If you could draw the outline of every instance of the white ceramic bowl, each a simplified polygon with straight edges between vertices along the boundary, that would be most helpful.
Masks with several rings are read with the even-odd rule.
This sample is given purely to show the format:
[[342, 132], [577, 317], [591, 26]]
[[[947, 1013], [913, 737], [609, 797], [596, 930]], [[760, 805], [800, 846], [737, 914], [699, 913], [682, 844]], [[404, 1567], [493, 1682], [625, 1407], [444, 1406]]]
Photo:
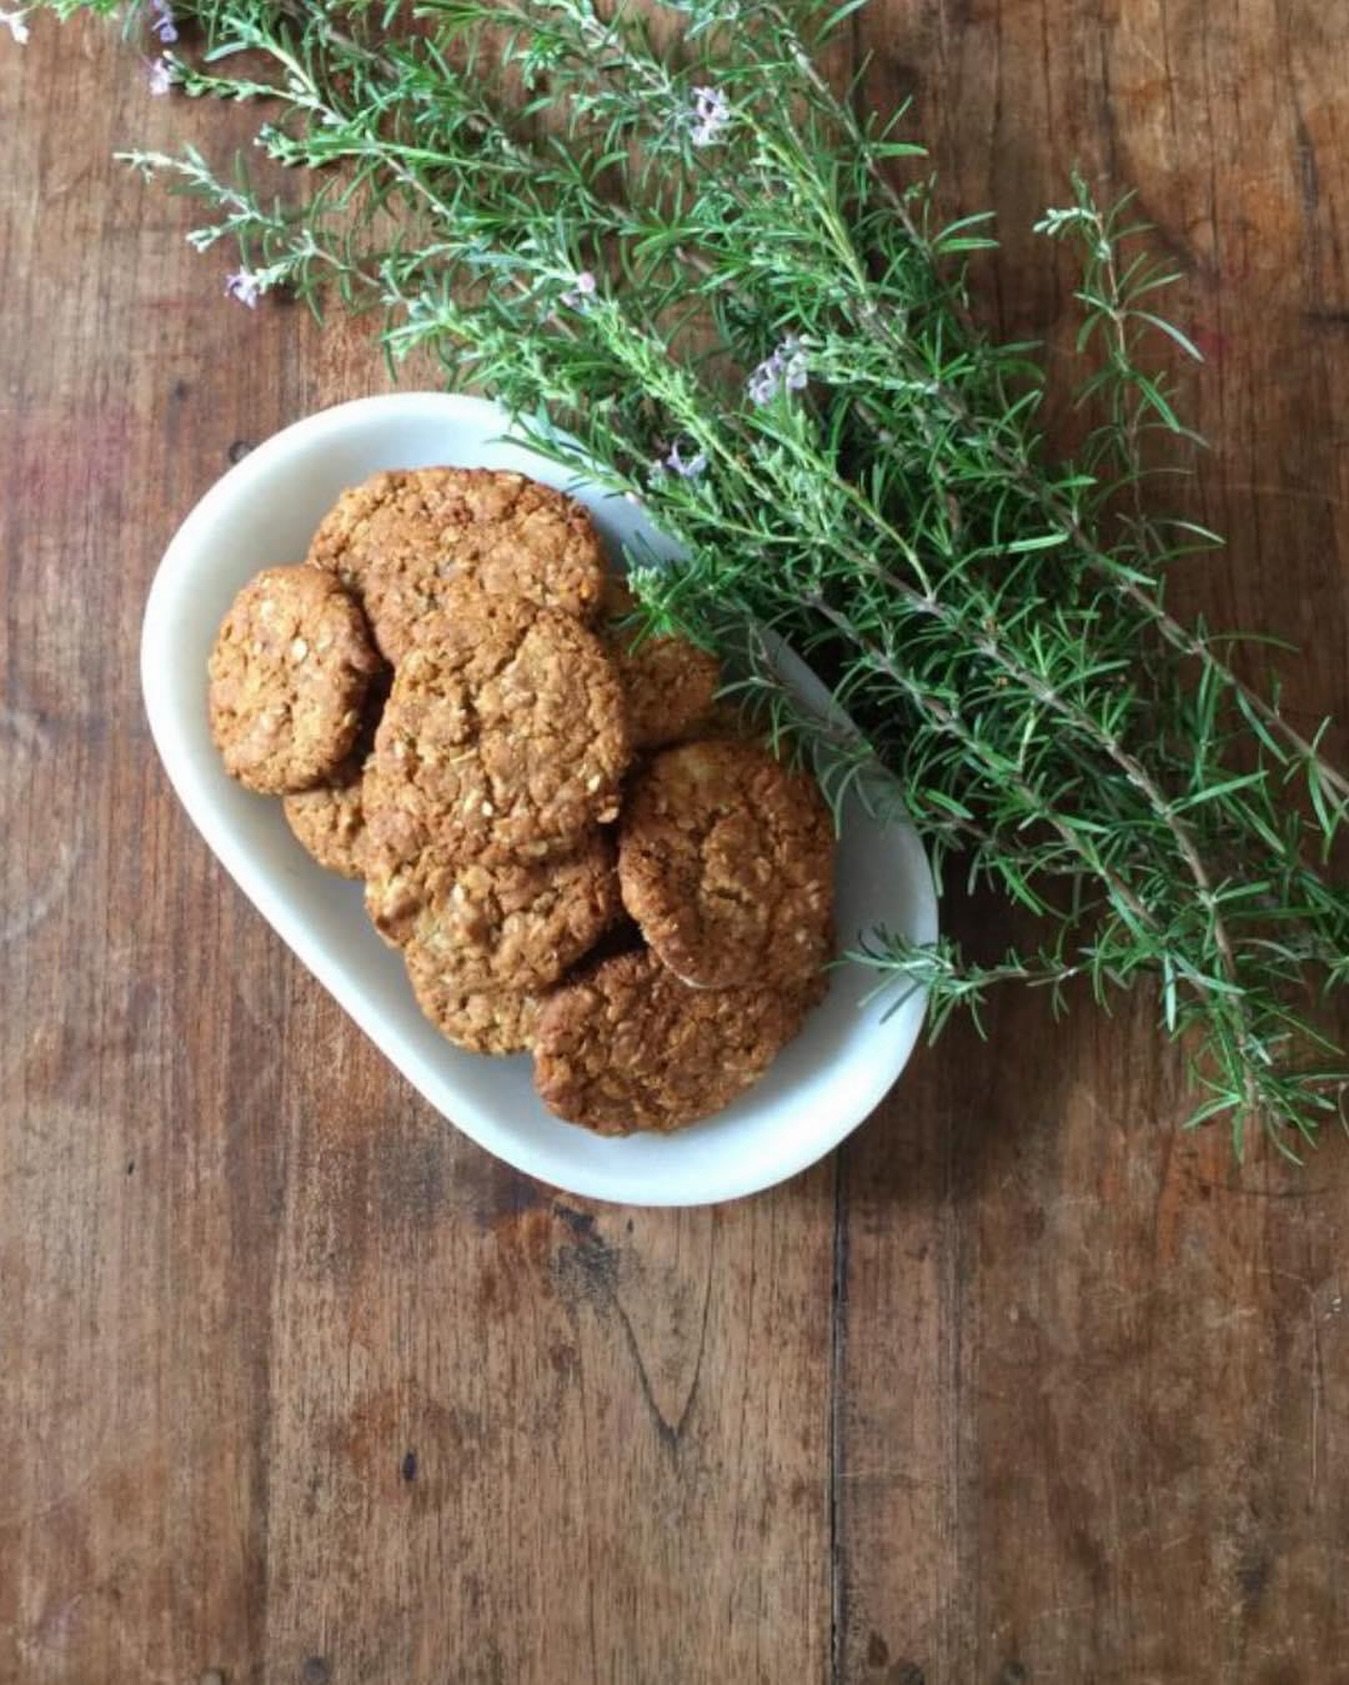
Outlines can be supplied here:
[[[925, 1002], [866, 1000], [875, 979], [854, 965], [836, 970], [828, 996], [760, 1083], [719, 1116], [674, 1135], [602, 1139], [552, 1117], [534, 1095], [528, 1056], [492, 1060], [453, 1048], [421, 1017], [398, 957], [379, 940], [364, 915], [360, 886], [322, 872], [291, 837], [278, 801], [249, 794], [226, 777], [207, 730], [205, 673], [213, 636], [237, 589], [262, 566], [301, 558], [320, 518], [344, 488], [383, 468], [446, 464], [521, 470], [571, 491], [589, 506], [616, 560], [634, 539], [654, 537], [639, 508], [568, 480], [566, 474], [508, 439], [503, 412], [481, 399], [438, 394], [397, 394], [349, 402], [296, 423], [255, 449], [208, 492], [175, 535], [153, 581], [142, 630], [142, 680], [153, 735], [167, 772], [189, 815], [220, 861], [292, 950], [426, 1099], [478, 1143], [524, 1172], [582, 1196], [649, 1205], [701, 1204], [745, 1195], [779, 1182], [819, 1159], [868, 1116], [904, 1068], [920, 1030]], [[838, 857], [837, 931], [844, 946], [878, 923], [930, 942], [937, 932], [935, 895], [922, 849], [910, 828], [874, 822], [854, 799], [846, 812]], [[784, 652], [790, 683], [812, 706], [829, 707], [827, 693], [799, 662]]]

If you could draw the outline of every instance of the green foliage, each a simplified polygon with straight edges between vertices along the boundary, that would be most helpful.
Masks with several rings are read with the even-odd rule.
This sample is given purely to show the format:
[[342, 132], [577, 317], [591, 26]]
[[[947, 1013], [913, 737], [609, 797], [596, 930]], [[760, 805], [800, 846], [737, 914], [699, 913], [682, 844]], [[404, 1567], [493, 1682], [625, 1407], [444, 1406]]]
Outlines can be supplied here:
[[1324, 875], [1349, 785], [1265, 698], [1239, 682], [1217, 637], [1174, 620], [1163, 603], [1166, 570], [1213, 536], [1155, 513], [1149, 462], [1176, 468], [1190, 440], [1147, 342], [1194, 348], [1156, 309], [1173, 276], [1155, 266], [1125, 205], [1103, 212], [1082, 182], [1038, 230], [1081, 254], [1083, 398], [1099, 421], [1074, 462], [1055, 462], [1038, 431], [1045, 375], [1030, 346], [996, 344], [973, 325], [960, 263], [990, 240], [983, 217], [942, 225], [929, 184], [896, 187], [896, 162], [922, 157], [892, 118], [864, 117], [813, 68], [821, 40], [854, 9], [800, 0], [676, 0], [663, 11], [660, 48], [647, 15], [602, 16], [588, 0], [390, 0], [196, 0], [199, 48], [171, 56], [186, 94], [256, 101], [267, 110], [257, 143], [272, 160], [300, 171], [298, 197], [265, 202], [242, 173], [225, 180], [196, 153], [129, 155], [146, 174], [167, 173], [211, 208], [193, 243], [234, 247], [256, 286], [381, 312], [390, 359], [429, 352], [449, 383], [482, 385], [520, 416], [543, 453], [646, 503], [685, 559], [639, 569], [639, 594], [653, 624], [752, 651], [771, 627], [816, 664], [860, 729], [853, 739], [800, 716], [766, 661], [749, 661], [742, 689], [784, 732], [809, 738], [836, 802], [878, 762], [891, 774], [941, 873], [952, 865], [1036, 916], [1042, 939], [986, 966], [876, 930], [858, 948], [887, 988], [930, 990], [934, 1027], [1005, 980], [1063, 988], [1085, 978], [1099, 1000], [1145, 976], [1156, 982], [1164, 1031], [1190, 1048], [1204, 1096], [1194, 1121], [1226, 1113], [1238, 1144], [1257, 1118], [1286, 1152], [1338, 1111], [1349, 1072], [1308, 1009], [1349, 974], [1349, 897]]

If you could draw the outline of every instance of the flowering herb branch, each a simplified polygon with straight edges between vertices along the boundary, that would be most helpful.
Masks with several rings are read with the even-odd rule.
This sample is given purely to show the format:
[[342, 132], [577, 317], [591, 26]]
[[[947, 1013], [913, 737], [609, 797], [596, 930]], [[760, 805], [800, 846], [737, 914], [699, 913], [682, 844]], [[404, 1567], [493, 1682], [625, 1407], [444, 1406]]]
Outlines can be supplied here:
[[[1349, 782], [1279, 708], [1232, 672], [1223, 641], [1170, 615], [1163, 590], [1172, 563], [1217, 541], [1193, 523], [1156, 514], [1152, 464], [1174, 466], [1190, 441], [1165, 377], [1149, 366], [1149, 342], [1196, 354], [1156, 301], [1175, 277], [1153, 263], [1125, 206], [1101, 210], [1083, 184], [1037, 228], [1080, 252], [1082, 397], [1100, 419], [1073, 462], [1055, 462], [1038, 432], [1045, 376], [1031, 346], [997, 344], [975, 326], [960, 264], [989, 241], [984, 217], [941, 222], [928, 184], [902, 187], [895, 172], [922, 149], [836, 94], [814, 64], [821, 44], [848, 13], [807, 0], [671, 0], [676, 45], [658, 48], [647, 16], [603, 16], [589, 0], [424, 0], [410, 10], [358, 0], [198, 0], [174, 13], [158, 0], [144, 19], [161, 48], [160, 88], [260, 103], [259, 147], [303, 183], [298, 200], [266, 202], [243, 175], [225, 180], [197, 153], [128, 155], [148, 175], [167, 173], [212, 211], [192, 243], [238, 249], [227, 290], [246, 306], [282, 287], [311, 303], [381, 311], [390, 359], [430, 352], [453, 384], [480, 384], [515, 412], [542, 453], [646, 504], [682, 559], [636, 558], [635, 581], [650, 622], [738, 652], [743, 692], [783, 734], [812, 746], [833, 800], [855, 787], [879, 801], [869, 771], [880, 763], [942, 872], [953, 864], [1036, 916], [1043, 936], [990, 964], [877, 929], [856, 950], [888, 987], [929, 989], [933, 1028], [1011, 980], [1062, 991], [1084, 978], [1101, 1001], [1146, 976], [1157, 983], [1164, 1029], [1191, 1049], [1203, 1095], [1192, 1120], [1228, 1115], [1238, 1146], [1256, 1119], [1287, 1152], [1340, 1109], [1349, 1069], [1310, 1008], [1349, 979], [1349, 897], [1325, 866], [1349, 807]], [[805, 716], [777, 680], [764, 636], [773, 629], [814, 662], [857, 727]]]

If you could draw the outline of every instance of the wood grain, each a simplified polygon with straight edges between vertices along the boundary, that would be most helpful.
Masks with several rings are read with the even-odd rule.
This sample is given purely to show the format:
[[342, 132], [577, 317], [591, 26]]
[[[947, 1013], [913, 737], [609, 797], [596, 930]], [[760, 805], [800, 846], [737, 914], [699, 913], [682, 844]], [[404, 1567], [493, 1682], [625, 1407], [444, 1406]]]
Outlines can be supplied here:
[[[888, 1681], [1308, 1682], [1349, 1680], [1349, 1607], [1342, 1573], [1349, 1520], [1344, 1411], [1349, 1383], [1343, 1264], [1349, 1239], [1349, 1163], [1337, 1138], [1300, 1171], [1260, 1151], [1237, 1173], [1221, 1134], [1177, 1135], [1188, 1105], [1174, 1065], [1159, 1054], [1149, 1001], [1102, 1022], [1084, 1002], [1058, 1027], [1034, 997], [1001, 1000], [987, 1046], [958, 1030], [842, 1157], [846, 1282], [836, 1389], [841, 1678]], [[1029, 231], [1042, 206], [1066, 202], [1066, 168], [1076, 160], [1107, 194], [1131, 187], [1188, 284], [1175, 307], [1208, 357], [1190, 396], [1208, 439], [1195, 513], [1230, 536], [1229, 548], [1177, 577], [1175, 598], [1224, 625], [1269, 630], [1301, 645], [1301, 657], [1281, 663], [1289, 706], [1309, 727], [1328, 707], [1349, 718], [1346, 660], [1349, 527], [1343, 519], [1349, 343], [1342, 321], [1349, 208], [1344, 153], [1349, 17], [1342, 8], [1176, 3], [973, 5], [892, 7], [869, 87], [878, 103], [909, 93], [953, 205], [996, 205], [1004, 248], [987, 278], [985, 304], [1008, 332], [1067, 340], [1070, 283]]]
[[[69, 1685], [444, 1685], [444, 1681], [949, 1685], [1349, 1681], [1349, 1358], [1341, 1268], [1349, 1243], [1349, 1151], [1335, 1139], [1302, 1171], [1262, 1154], [1235, 1171], [1220, 1135], [1179, 1136], [1186, 1100], [1142, 998], [1108, 1022], [1083, 1008], [1057, 1027], [1035, 997], [1000, 1001], [986, 1043], [955, 1029], [837, 1159], [771, 1195], [707, 1213], [649, 1213], [588, 1206], [525, 1183], [446, 1128], [379, 1059], [223, 878], [177, 808], [154, 759], [136, 689], [137, 624], [153, 565], [182, 512], [247, 444], [318, 405], [384, 386], [368, 344], [279, 306], [247, 312], [223, 298], [223, 263], [187, 250], [188, 212], [110, 162], [115, 146], [193, 139], [222, 159], [248, 136], [247, 114], [149, 97], [115, 31], [38, 22], [23, 53], [0, 41], [6, 168], [0, 176], [0, 555], [0, 1080], [0, 1681]], [[1009, 329], [1063, 337], [1068, 283], [1028, 234], [1074, 158], [1109, 185], [1130, 182], [1191, 280], [1183, 311], [1210, 354], [1193, 396], [1210, 451], [1198, 497], [1232, 545], [1176, 582], [1184, 601], [1301, 643], [1284, 676], [1297, 709], [1346, 717], [1349, 304], [1349, 17], [1335, 5], [1085, 0], [876, 0], [856, 21], [877, 103], [912, 92], [953, 207], [998, 207], [1006, 248], [985, 276], [987, 309]]]

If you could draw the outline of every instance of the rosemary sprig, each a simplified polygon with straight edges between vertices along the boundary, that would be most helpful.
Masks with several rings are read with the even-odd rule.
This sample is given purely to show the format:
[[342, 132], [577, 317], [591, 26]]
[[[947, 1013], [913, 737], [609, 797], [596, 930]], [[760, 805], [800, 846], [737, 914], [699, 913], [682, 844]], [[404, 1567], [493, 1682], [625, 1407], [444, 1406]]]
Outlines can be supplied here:
[[[1349, 978], [1349, 898], [1324, 867], [1349, 805], [1347, 778], [1228, 663], [1228, 642], [1175, 619], [1164, 604], [1167, 569], [1213, 535], [1155, 512], [1157, 464], [1174, 470], [1190, 440], [1165, 377], [1147, 365], [1150, 342], [1195, 354], [1155, 301], [1175, 277], [1153, 263], [1125, 205], [1101, 210], [1083, 183], [1038, 228], [1082, 253], [1082, 397], [1100, 419], [1073, 463], [1055, 463], [1038, 432], [1045, 376], [1031, 346], [996, 344], [974, 324], [960, 263], [990, 241], [984, 217], [941, 222], [929, 183], [901, 185], [896, 171], [922, 149], [836, 92], [815, 67], [820, 44], [848, 13], [808, 0], [672, 0], [673, 46], [657, 46], [646, 14], [602, 15], [589, 0], [391, 0], [193, 0], [201, 49], [168, 55], [159, 68], [188, 94], [266, 102], [258, 143], [273, 161], [303, 173], [297, 201], [265, 202], [243, 173], [226, 181], [195, 152], [129, 155], [148, 175], [166, 171], [214, 213], [193, 243], [238, 245], [232, 291], [246, 302], [283, 285], [319, 309], [333, 293], [352, 309], [381, 309], [390, 358], [430, 351], [452, 382], [483, 385], [515, 412], [545, 454], [645, 503], [681, 551], [677, 564], [639, 557], [635, 578], [651, 622], [751, 653], [738, 688], [785, 734], [809, 741], [836, 803], [878, 762], [891, 774], [940, 871], [952, 861], [1037, 916], [1044, 937], [985, 965], [950, 944], [917, 951], [892, 931], [860, 932], [858, 951], [888, 987], [929, 989], [933, 1028], [1005, 980], [1063, 988], [1085, 978], [1099, 1000], [1145, 976], [1157, 980], [1164, 1029], [1191, 1049], [1204, 1096], [1191, 1121], [1228, 1114], [1238, 1146], [1257, 1117], [1285, 1151], [1338, 1109], [1349, 1068], [1318, 1028], [1314, 1001]], [[775, 629], [817, 664], [858, 726], [855, 737], [802, 715], [761, 658], [764, 628]]]

